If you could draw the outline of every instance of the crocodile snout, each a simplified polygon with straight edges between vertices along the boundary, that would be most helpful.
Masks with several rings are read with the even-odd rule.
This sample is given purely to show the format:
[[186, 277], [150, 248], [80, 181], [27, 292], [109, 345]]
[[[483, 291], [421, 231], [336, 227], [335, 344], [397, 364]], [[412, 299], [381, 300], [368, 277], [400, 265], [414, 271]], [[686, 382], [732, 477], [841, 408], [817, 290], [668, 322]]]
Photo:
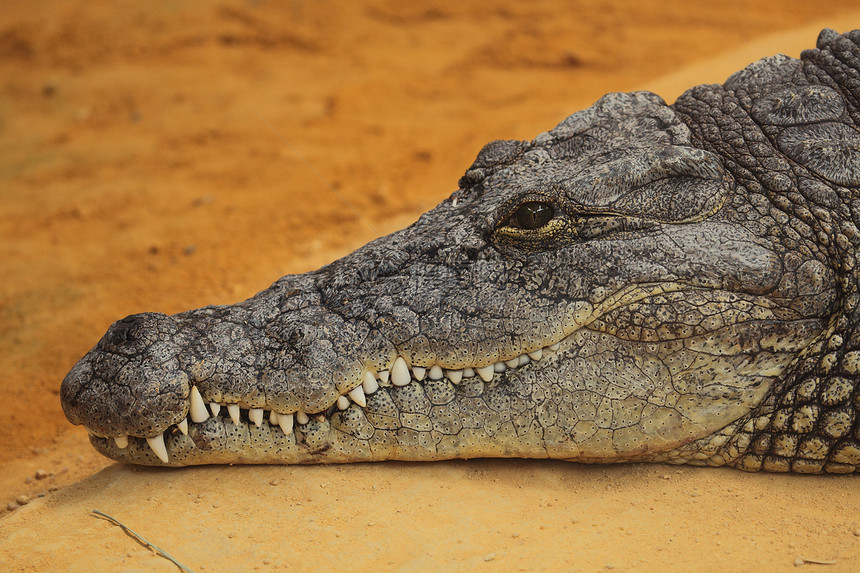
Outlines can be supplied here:
[[177, 327], [173, 318], [158, 313], [144, 313], [130, 316], [113, 324], [97, 345], [72, 368], [61, 385], [61, 403], [66, 415], [73, 423], [82, 424], [93, 434], [103, 436], [122, 434], [145, 436], [156, 434], [185, 416], [189, 391], [188, 375], [180, 369], [177, 344], [173, 340], [177, 332]]

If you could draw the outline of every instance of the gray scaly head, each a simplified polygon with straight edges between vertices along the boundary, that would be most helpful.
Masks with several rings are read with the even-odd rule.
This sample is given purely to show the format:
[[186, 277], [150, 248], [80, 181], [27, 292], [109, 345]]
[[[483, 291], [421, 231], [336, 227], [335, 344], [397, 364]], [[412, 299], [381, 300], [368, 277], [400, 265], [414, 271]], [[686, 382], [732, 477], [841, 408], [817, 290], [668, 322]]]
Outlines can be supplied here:
[[68, 419], [86, 427], [97, 450], [112, 458], [139, 464], [306, 463], [494, 457], [546, 457], [588, 462], [658, 461], [798, 472], [854, 472], [860, 462], [856, 383], [860, 362], [855, 261], [860, 181], [860, 33], [825, 32], [800, 61], [778, 56], [752, 64], [720, 86], [694, 87], [670, 107], [651, 93], [610, 94], [530, 142], [498, 141], [487, 145], [461, 180], [459, 190], [408, 228], [377, 240], [317, 271], [285, 277], [250, 299], [232, 306], [207, 307], [174, 315], [143, 313], [118, 321], [65, 378], [60, 395]]

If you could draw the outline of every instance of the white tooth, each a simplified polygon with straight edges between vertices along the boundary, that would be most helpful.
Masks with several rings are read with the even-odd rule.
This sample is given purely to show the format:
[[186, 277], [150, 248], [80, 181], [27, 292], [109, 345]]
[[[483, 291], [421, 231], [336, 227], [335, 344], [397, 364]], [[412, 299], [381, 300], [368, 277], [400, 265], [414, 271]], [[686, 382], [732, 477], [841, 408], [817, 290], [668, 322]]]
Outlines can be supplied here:
[[196, 386], [192, 386], [190, 393], [190, 415], [192, 422], [197, 423], [205, 422], [209, 417], [209, 413]]
[[326, 421], [325, 413], [321, 412], [314, 416], [317, 422], [322, 423]]
[[522, 366], [531, 362], [531, 358], [528, 354], [524, 354], [520, 356], [519, 355], [518, 366]]
[[389, 371], [387, 370], [383, 370], [378, 373], [379, 380], [383, 382], [384, 383], [388, 383], [390, 375]]
[[293, 414], [278, 414], [278, 423], [284, 434], [288, 435], [292, 434], [293, 430], [294, 417]]
[[438, 365], [433, 365], [429, 370], [428, 377], [432, 380], [438, 380], [443, 377], [443, 373], [442, 368]]
[[446, 370], [446, 375], [453, 384], [459, 384], [462, 379], [464, 374], [463, 370]]
[[177, 424], [178, 429], [185, 435], [188, 435], [188, 422], [187, 417]]
[[350, 403], [350, 400], [344, 395], [342, 395], [338, 397], [337, 402], [337, 407], [341, 410], [345, 410], [349, 407]]
[[398, 356], [393, 365], [391, 372], [391, 381], [394, 386], [406, 386], [411, 380], [410, 372], [406, 363], [402, 357]]
[[296, 422], [297, 422], [302, 425], [306, 424], [309, 422], [309, 418], [306, 413], [302, 412], [303, 411], [298, 411], [295, 415]]
[[476, 373], [474, 369], [470, 367], [468, 367], [463, 370], [463, 377], [467, 378], [474, 377]]
[[365, 395], [369, 395], [374, 393], [379, 389], [379, 384], [373, 374], [369, 372], [365, 372], [363, 379], [362, 385]]
[[533, 360], [538, 361], [542, 358], [543, 352], [542, 348], [537, 350], [532, 352], [528, 352], [528, 356]]
[[550, 344], [549, 349], [552, 351], [557, 351], [560, 347], [560, 343], [556, 343], [551, 345]]
[[239, 425], [240, 421], [240, 408], [238, 404], [229, 404], [227, 407], [229, 415], [235, 425]]
[[145, 439], [157, 457], [162, 461], [166, 463], [169, 461], [164, 439], [163, 434], [158, 435], [150, 438]]
[[210, 402], [209, 407], [212, 413], [212, 416], [215, 417], [219, 414], [221, 407], [220, 403], [214, 402]]
[[413, 366], [412, 369], [413, 374], [416, 380], [419, 381], [423, 380], [426, 374], [426, 367], [421, 367]]
[[269, 423], [272, 425], [278, 425], [279, 423], [279, 415], [276, 411], [271, 411], [269, 417]]
[[[507, 367], [511, 368], [515, 368], [518, 366], [519, 362], [519, 357], [518, 357], [513, 358], [513, 359], [505, 361], [504, 363]], [[504, 369], [500, 370], [504, 372]]]
[[122, 436], [118, 436], [114, 437], [115, 445], [121, 449], [127, 448], [128, 444], [128, 438], [127, 434]]
[[498, 362], [493, 365], [494, 372], [500, 373], [505, 371], [507, 368], [506, 364], [503, 362]]
[[491, 364], [484, 367], [478, 368], [476, 369], [478, 374], [484, 382], [488, 382], [492, 380], [494, 372], [494, 366], [495, 365]]
[[254, 423], [257, 427], [261, 426], [263, 421], [264, 413], [262, 408], [253, 408], [249, 410], [249, 417], [250, 421]]
[[362, 407], [366, 407], [366, 400], [365, 395], [363, 389], [361, 385], [360, 385], [350, 390], [348, 394], [351, 399], [357, 404]]

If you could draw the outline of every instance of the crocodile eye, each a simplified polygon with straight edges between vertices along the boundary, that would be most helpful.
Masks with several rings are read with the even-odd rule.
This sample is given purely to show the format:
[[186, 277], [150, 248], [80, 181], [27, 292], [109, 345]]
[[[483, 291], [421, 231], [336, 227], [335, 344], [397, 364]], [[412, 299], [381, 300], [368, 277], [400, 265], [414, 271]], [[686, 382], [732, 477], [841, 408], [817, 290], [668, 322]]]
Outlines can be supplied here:
[[513, 214], [512, 219], [520, 228], [528, 230], [533, 230], [544, 226], [551, 220], [554, 214], [553, 208], [549, 203], [537, 201], [529, 201], [519, 206]]

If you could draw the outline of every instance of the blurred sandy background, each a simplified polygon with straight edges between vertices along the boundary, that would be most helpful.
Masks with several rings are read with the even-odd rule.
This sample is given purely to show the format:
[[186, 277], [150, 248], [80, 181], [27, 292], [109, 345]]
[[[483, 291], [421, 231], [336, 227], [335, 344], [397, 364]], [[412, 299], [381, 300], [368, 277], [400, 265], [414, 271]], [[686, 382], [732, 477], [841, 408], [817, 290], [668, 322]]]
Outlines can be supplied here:
[[[198, 306], [242, 300], [284, 275], [313, 269], [380, 235], [404, 226], [448, 195], [483, 144], [494, 139], [530, 139], [607, 92], [652, 88], [669, 101], [695, 83], [716, 82], [758, 57], [812, 47], [821, 26], [845, 31], [860, 25], [856, 0], [770, 2], [472, 1], [223, 1], [89, 2], [4, 0], [0, 22], [0, 379], [5, 437], [0, 456], [0, 571], [177, 570], [108, 523], [89, 514], [94, 507], [116, 516], [196, 571], [295, 569], [352, 570], [783, 571], [805, 560], [833, 562], [827, 572], [860, 569], [860, 493], [853, 478], [753, 475], [735, 471], [639, 465], [605, 467], [525, 460], [314, 467], [219, 467], [178, 470], [139, 469], [110, 463], [91, 450], [84, 431], [65, 422], [57, 397], [61, 378], [117, 318], [144, 310], [171, 313]], [[313, 170], [329, 181], [348, 204], [330, 191]]]

